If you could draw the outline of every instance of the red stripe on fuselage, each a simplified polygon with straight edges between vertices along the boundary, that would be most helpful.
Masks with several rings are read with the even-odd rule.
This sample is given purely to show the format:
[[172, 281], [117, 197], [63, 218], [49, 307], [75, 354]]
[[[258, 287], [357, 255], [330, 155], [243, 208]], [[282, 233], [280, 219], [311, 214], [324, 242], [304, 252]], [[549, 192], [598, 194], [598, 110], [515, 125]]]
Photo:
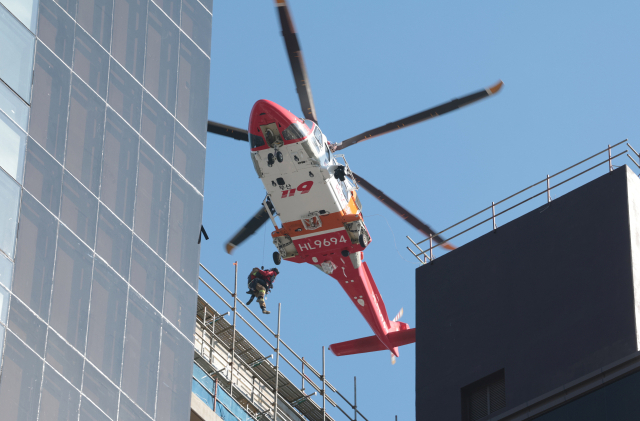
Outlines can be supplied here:
[[398, 330], [399, 324], [389, 322], [389, 320], [384, 303], [380, 295], [366, 263], [362, 262], [360, 268], [354, 269], [349, 257], [337, 257], [333, 254], [330, 259], [337, 267], [330, 276], [337, 280], [350, 299], [367, 322], [375, 335], [385, 347], [398, 356], [398, 351], [389, 340], [387, 336], [388, 332]]

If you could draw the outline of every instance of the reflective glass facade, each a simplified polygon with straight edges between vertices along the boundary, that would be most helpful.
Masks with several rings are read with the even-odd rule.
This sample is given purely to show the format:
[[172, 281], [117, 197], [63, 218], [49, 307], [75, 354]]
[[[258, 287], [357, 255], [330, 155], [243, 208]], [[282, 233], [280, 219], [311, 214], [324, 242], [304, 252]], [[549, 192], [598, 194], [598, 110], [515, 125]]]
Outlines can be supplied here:
[[4, 205], [0, 209], [0, 417], [2, 421], [123, 420], [188, 420], [192, 377], [194, 318], [180, 315], [196, 313], [199, 248], [197, 242], [202, 216], [211, 30], [211, 1], [199, 0], [0, 0], [0, 199]]

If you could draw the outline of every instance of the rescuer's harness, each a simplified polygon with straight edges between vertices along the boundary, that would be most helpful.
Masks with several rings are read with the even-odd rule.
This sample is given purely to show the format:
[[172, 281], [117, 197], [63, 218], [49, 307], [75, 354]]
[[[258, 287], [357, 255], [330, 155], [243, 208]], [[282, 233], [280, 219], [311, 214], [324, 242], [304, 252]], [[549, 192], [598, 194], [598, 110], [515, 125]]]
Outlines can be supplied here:
[[273, 287], [273, 283], [276, 277], [279, 272], [276, 268], [268, 271], [264, 271], [256, 267], [257, 268], [253, 268], [248, 277], [248, 285], [249, 290], [247, 293], [251, 294], [255, 291], [258, 284], [262, 285], [265, 289], [267, 294]]

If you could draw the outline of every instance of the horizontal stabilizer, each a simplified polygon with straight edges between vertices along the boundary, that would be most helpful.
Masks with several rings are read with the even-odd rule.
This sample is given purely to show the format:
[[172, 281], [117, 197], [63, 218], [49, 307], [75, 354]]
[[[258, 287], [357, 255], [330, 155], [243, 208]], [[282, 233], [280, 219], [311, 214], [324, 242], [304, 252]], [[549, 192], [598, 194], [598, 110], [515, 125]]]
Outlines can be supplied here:
[[397, 347], [413, 343], [415, 343], [416, 339], [416, 335], [415, 328], [404, 330], [394, 332], [390, 332], [387, 336], [394, 347]]
[[371, 336], [362, 338], [343, 342], [330, 345], [329, 349], [337, 356], [349, 355], [377, 351], [387, 350], [387, 347], [375, 336]]
[[[376, 336], [370, 336], [362, 338], [343, 342], [330, 345], [329, 349], [337, 356], [350, 355], [378, 351], [389, 350]], [[415, 342], [415, 328], [411, 329], [393, 332], [390, 332], [387, 336], [393, 347], [397, 347]]]

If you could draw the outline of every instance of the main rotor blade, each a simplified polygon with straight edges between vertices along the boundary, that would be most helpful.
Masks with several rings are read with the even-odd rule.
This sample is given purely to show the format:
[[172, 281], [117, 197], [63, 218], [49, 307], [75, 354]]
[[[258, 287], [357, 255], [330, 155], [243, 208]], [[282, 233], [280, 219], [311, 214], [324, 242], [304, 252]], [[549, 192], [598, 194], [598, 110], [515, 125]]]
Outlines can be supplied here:
[[300, 102], [305, 119], [310, 119], [317, 123], [317, 119], [311, 90], [307, 73], [300, 46], [297, 38], [295, 29], [285, 0], [275, 0], [284, 39]]
[[269, 216], [267, 212], [263, 206], [262, 206], [258, 212], [254, 215], [226, 245], [226, 249], [227, 253], [231, 254], [234, 248], [241, 244], [243, 242], [251, 235], [262, 226], [265, 222], [269, 220]]
[[404, 208], [370, 183], [357, 174], [353, 173], [359, 186], [363, 187], [367, 191], [373, 195], [384, 204], [411, 225], [427, 236], [433, 235], [433, 239], [437, 242], [442, 244], [443, 247], [449, 250], [455, 249], [455, 247], [450, 244], [444, 239], [438, 235], [437, 236], [435, 231]]
[[224, 136], [231, 137], [235, 139], [249, 142], [248, 134], [247, 130], [241, 129], [234, 127], [211, 121], [208, 121], [207, 128], [208, 132]]
[[504, 82], [500, 81], [497, 84], [485, 89], [440, 105], [408, 117], [365, 132], [341, 142], [335, 146], [335, 150], [340, 150], [373, 137], [379, 136], [441, 115], [450, 112], [496, 93], [502, 88]]

